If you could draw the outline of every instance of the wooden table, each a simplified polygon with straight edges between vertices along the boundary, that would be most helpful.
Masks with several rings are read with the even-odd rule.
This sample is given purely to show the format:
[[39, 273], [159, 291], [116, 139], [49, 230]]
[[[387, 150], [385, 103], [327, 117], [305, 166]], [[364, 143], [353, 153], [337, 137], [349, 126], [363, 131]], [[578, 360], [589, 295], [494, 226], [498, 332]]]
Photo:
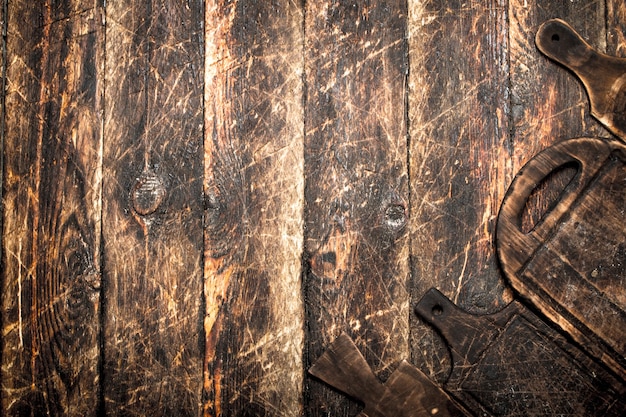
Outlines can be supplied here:
[[[521, 166], [542, 149], [564, 138], [609, 135], [589, 114], [588, 101], [582, 86], [569, 72], [544, 58], [534, 46], [534, 33], [544, 20], [560, 16], [595, 47], [613, 55], [626, 56], [626, 6], [622, 0], [356, 1], [113, 1], [2, 1], [0, 15], [3, 31], [2, 159], [1, 405], [4, 415], [293, 416], [355, 416], [361, 407], [304, 372], [338, 334], [349, 333], [379, 378], [387, 378], [405, 358], [438, 383], [446, 379], [451, 361], [440, 337], [413, 313], [412, 306], [433, 286], [469, 313], [494, 313], [514, 298], [496, 262], [493, 228], [504, 193]], [[555, 197], [550, 187], [536, 194], [523, 221], [531, 225]]]

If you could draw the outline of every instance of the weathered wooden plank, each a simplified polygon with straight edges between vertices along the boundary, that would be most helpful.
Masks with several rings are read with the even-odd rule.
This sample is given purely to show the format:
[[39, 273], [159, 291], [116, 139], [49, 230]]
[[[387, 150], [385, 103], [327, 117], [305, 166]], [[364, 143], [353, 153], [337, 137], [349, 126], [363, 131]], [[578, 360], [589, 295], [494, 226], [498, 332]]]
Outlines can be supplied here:
[[106, 90], [104, 133], [103, 221], [104, 255], [104, 345], [103, 382], [105, 412], [112, 415], [191, 416], [200, 414], [202, 377], [202, 269], [202, 141], [203, 7], [201, 1], [174, 2], [156, 1], [107, 1]]
[[100, 314], [100, 221], [101, 133], [103, 41], [102, 7], [97, 1], [86, 7], [76, 0], [61, 3], [14, 1], [4, 10], [8, 17], [5, 127], [3, 148], [5, 165], [3, 205], [2, 266], [2, 401], [0, 406], [6, 415], [95, 415], [99, 394], [98, 378]]
[[606, 28], [604, 3], [596, 2], [591, 0], [576, 2], [556, 1], [525, 8], [523, 0], [515, 0], [510, 3], [511, 57], [512, 100], [514, 123], [513, 139], [518, 146], [532, 141], [534, 145], [523, 154], [517, 156], [516, 164], [527, 160], [540, 150], [560, 139], [585, 135], [605, 133], [596, 127], [598, 123], [589, 116], [589, 104], [582, 85], [572, 74], [541, 54], [535, 45], [535, 37], [538, 27], [546, 20], [557, 17], [566, 21], [588, 42], [594, 47], [602, 51], [606, 50]]
[[[409, 88], [411, 208], [411, 265], [414, 276], [413, 298], [416, 302], [430, 287], [435, 287], [465, 309], [482, 313], [496, 311], [510, 299], [498, 270], [493, 245], [495, 222], [502, 196], [510, 179], [509, 104], [507, 1], [497, 0], [469, 4], [459, 1], [409, 1], [410, 77]], [[448, 354], [441, 341], [425, 323], [416, 320], [412, 325], [412, 348], [415, 364], [426, 373], [439, 380], [447, 375]]]
[[[340, 333], [345, 332], [353, 339], [376, 374], [385, 380], [402, 360], [409, 357], [408, 340], [409, 301], [408, 294], [408, 244], [406, 230], [408, 219], [407, 130], [405, 94], [407, 68], [406, 5], [405, 1], [306, 2], [305, 40], [305, 62], [307, 90], [305, 114], [305, 258], [306, 262], [305, 285], [307, 336], [305, 347], [305, 365], [310, 366]], [[309, 416], [328, 415], [356, 415], [361, 407], [309, 377], [306, 381], [305, 407]]]
[[[7, 25], [6, 12], [9, 2], [5, 0], [0, 3], [0, 90], [0, 147], [3, 147], [0, 151], [0, 185], [3, 183], [4, 175], [3, 159], [5, 128], [5, 120], [6, 74], [6, 41]], [[2, 206], [3, 187], [0, 186], [0, 242], [3, 228], [3, 213]], [[4, 246], [0, 243], [0, 265], [2, 262], [4, 250]], [[2, 353], [1, 343], [2, 337], [0, 333], [0, 365], [2, 362]], [[2, 285], [1, 272], [0, 274], [0, 289]], [[1, 295], [0, 302], [1, 304]]]
[[204, 411], [206, 416], [236, 415], [263, 416], [299, 416], [302, 411], [302, 344], [304, 328], [301, 283], [301, 259], [303, 240], [303, 81], [303, 16], [300, 2], [289, 0], [269, 2], [240, 0], [235, 2], [217, 0], [206, 3], [205, 140], [205, 297], [206, 306], [204, 324], [206, 339], [204, 388], [205, 392]]

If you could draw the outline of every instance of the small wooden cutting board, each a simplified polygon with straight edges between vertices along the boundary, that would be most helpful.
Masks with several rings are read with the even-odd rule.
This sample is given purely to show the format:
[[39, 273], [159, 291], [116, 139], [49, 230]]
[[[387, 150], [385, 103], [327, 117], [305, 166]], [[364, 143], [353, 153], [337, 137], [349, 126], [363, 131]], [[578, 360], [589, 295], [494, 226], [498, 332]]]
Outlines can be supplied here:
[[582, 82], [588, 94], [592, 115], [622, 140], [626, 142], [626, 59], [607, 55], [600, 52], [591, 47], [569, 24], [559, 19], [552, 19], [542, 24], [537, 32], [535, 40], [538, 48], [542, 53], [573, 71]]
[[623, 382], [616, 378], [516, 300], [495, 314], [478, 316], [469, 314], [461, 310], [437, 290], [431, 288], [416, 305], [416, 313], [435, 327], [445, 339], [452, 355], [452, 371], [443, 388], [454, 398], [477, 415], [508, 416], [556, 415], [563, 416], [622, 416], [626, 407], [625, 398], [626, 388]]

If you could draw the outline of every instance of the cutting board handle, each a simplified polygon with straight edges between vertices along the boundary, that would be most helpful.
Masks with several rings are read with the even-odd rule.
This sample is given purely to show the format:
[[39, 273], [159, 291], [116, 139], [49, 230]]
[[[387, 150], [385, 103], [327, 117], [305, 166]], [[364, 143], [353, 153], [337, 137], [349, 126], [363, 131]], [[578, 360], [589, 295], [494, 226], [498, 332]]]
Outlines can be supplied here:
[[[496, 244], [501, 266], [508, 277], [514, 276], [533, 255], [536, 250], [545, 243], [560, 221], [567, 214], [578, 197], [609, 157], [614, 148], [609, 140], [594, 138], [576, 138], [561, 142], [542, 151], [529, 161], [519, 172], [505, 195], [498, 218], [496, 237]], [[574, 177], [561, 193], [552, 209], [548, 210], [529, 232], [522, 230], [522, 214], [533, 191], [553, 173], [566, 166], [574, 166], [577, 171]]]

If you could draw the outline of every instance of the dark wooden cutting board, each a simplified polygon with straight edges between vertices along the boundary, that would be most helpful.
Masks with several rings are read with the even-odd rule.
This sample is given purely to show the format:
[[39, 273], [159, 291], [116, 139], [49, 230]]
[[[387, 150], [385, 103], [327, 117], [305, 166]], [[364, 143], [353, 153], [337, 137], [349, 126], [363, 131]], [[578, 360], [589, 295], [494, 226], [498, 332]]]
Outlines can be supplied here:
[[541, 25], [536, 35], [536, 44], [540, 51], [550, 58], [558, 62], [574, 72], [584, 85], [589, 97], [591, 112], [603, 125], [626, 142], [626, 59], [607, 55], [594, 49], [565, 21], [558, 19], [553, 19], [545, 22]]
[[[498, 219], [496, 245], [502, 268], [515, 290], [568, 333], [590, 353], [604, 363], [624, 379], [626, 369], [626, 146], [619, 141], [585, 138], [566, 140], [547, 149], [532, 159], [518, 174], [505, 196]], [[575, 168], [576, 173], [552, 207], [530, 231], [522, 231], [521, 217], [531, 193], [552, 175], [565, 167]]]
[[448, 395], [419, 370], [406, 361], [402, 361], [396, 369], [384, 383], [379, 382], [366, 361], [350, 337], [346, 334], [340, 334], [309, 370], [309, 373], [364, 404], [364, 408], [358, 417], [426, 417], [434, 415], [441, 417], [462, 417], [471, 414], [452, 401]]
[[419, 302], [416, 307], [417, 314], [435, 327], [445, 339], [452, 357], [452, 371], [443, 388], [454, 398], [477, 415], [512, 416], [544, 415], [577, 416], [621, 416], [626, 408], [624, 383], [613, 375], [516, 300], [495, 314], [479, 316], [469, 314], [461, 310], [436, 289], [430, 289]]

